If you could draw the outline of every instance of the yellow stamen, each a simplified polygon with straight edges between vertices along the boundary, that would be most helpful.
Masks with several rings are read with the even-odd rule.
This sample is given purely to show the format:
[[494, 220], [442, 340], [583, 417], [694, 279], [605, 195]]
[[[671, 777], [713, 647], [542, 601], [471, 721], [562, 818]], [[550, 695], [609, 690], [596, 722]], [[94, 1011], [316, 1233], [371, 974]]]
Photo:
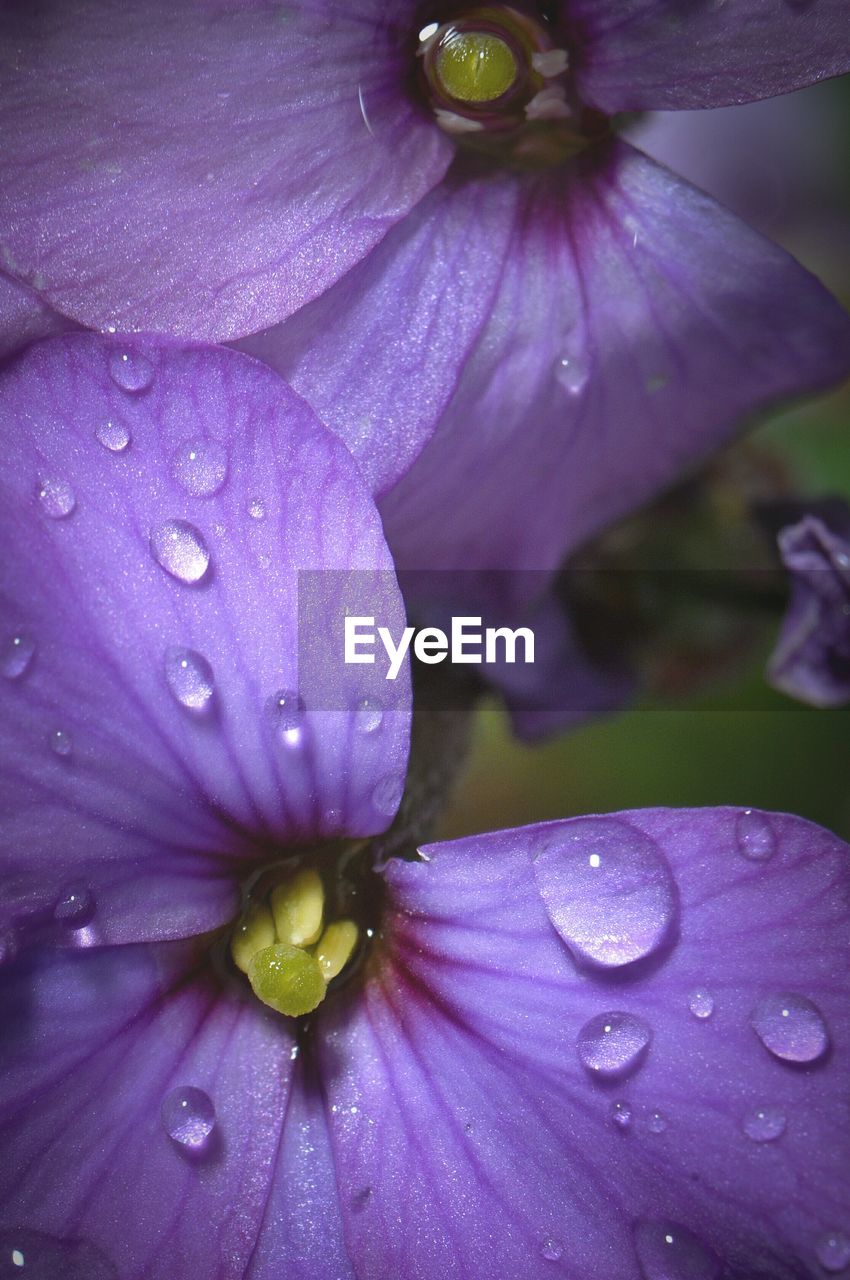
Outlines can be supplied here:
[[285, 1015], [295, 1017], [310, 1013], [320, 1004], [326, 994], [326, 983], [319, 965], [313, 955], [294, 946], [278, 943], [257, 952], [248, 965], [248, 978], [257, 997], [268, 1006]]
[[242, 972], [247, 974], [250, 961], [257, 952], [275, 943], [275, 930], [271, 912], [265, 904], [256, 902], [249, 906], [236, 928], [231, 939], [231, 952], [234, 962]]
[[324, 906], [324, 890], [321, 879], [316, 871], [308, 868], [298, 873], [292, 880], [275, 888], [271, 894], [271, 909], [278, 941], [297, 947], [309, 946], [316, 942], [321, 934]]
[[340, 920], [329, 925], [322, 936], [315, 953], [317, 961], [325, 981], [328, 982], [340, 973], [351, 957], [358, 939], [358, 928], [351, 920]]
[[435, 70], [442, 87], [449, 96], [459, 102], [478, 103], [492, 101], [502, 96], [516, 83], [519, 71], [516, 59], [509, 45], [497, 35], [489, 32], [460, 31], [452, 34], [437, 52]]

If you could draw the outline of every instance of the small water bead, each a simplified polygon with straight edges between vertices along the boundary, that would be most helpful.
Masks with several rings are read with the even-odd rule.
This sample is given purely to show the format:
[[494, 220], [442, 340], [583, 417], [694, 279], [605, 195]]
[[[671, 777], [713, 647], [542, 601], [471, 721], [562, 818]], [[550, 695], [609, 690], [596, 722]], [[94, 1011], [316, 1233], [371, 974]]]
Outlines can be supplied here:
[[556, 362], [555, 369], [555, 377], [558, 382], [572, 398], [581, 394], [589, 380], [589, 367], [583, 356], [576, 355], [570, 356], [565, 355]]
[[378, 782], [372, 793], [372, 805], [378, 813], [386, 817], [394, 817], [400, 805], [404, 790], [404, 780], [402, 776], [393, 774], [386, 776]]
[[205, 497], [215, 495], [222, 487], [228, 474], [228, 454], [224, 445], [214, 440], [193, 440], [182, 445], [175, 455], [173, 462], [173, 475], [186, 492], [195, 497]]
[[654, 1111], [650, 1115], [647, 1121], [647, 1127], [652, 1134], [659, 1134], [665, 1132], [668, 1126], [668, 1121], [662, 1112], [658, 1111]]
[[629, 1103], [621, 1100], [613, 1103], [610, 1109], [611, 1118], [614, 1124], [619, 1128], [624, 1131], [630, 1128], [633, 1122], [633, 1110]]
[[40, 480], [37, 489], [37, 496], [42, 509], [47, 516], [52, 519], [62, 519], [71, 515], [76, 507], [76, 497], [69, 483], [63, 479], [48, 477]]
[[62, 758], [67, 758], [72, 754], [73, 744], [71, 736], [67, 731], [60, 729], [55, 729], [49, 736], [49, 744], [54, 754]]
[[814, 1062], [823, 1056], [829, 1045], [829, 1034], [822, 1014], [813, 1002], [801, 995], [781, 993], [765, 997], [758, 1003], [751, 1016], [751, 1024], [764, 1045], [776, 1057], [787, 1062], [806, 1063]]
[[6, 1280], [13, 1277], [22, 1280], [56, 1280], [59, 1276], [64, 1280], [117, 1280], [117, 1273], [112, 1263], [88, 1241], [78, 1238], [63, 1239], [25, 1228], [11, 1228], [0, 1231], [0, 1280]]
[[634, 1234], [636, 1251], [643, 1276], [647, 1280], [715, 1280], [722, 1275], [721, 1263], [715, 1254], [687, 1229], [675, 1223], [662, 1221], [642, 1221], [636, 1225]]
[[111, 352], [109, 359], [109, 373], [115, 385], [125, 392], [134, 393], [142, 392], [150, 387], [154, 378], [154, 368], [150, 360], [140, 352], [121, 350]]
[[96, 899], [91, 889], [83, 885], [77, 885], [66, 888], [58, 899], [54, 908], [54, 918], [56, 922], [70, 929], [78, 929], [85, 928], [92, 920], [95, 914], [96, 906]]
[[697, 988], [689, 995], [688, 1006], [690, 1011], [694, 1017], [700, 1020], [705, 1020], [711, 1017], [715, 1008], [715, 1002], [710, 993], [703, 988]]
[[35, 655], [36, 649], [35, 641], [26, 633], [21, 632], [10, 636], [4, 641], [0, 653], [0, 670], [5, 678], [9, 680], [17, 680], [25, 674], [31, 665]]
[[155, 528], [151, 534], [151, 549], [159, 565], [173, 577], [186, 584], [194, 584], [202, 580], [209, 568], [210, 554], [202, 535], [197, 528], [188, 522], [180, 519], [167, 521]]
[[252, 519], [261, 520], [265, 517], [265, 508], [263, 503], [260, 500], [256, 499], [250, 502], [248, 508], [248, 513]]
[[540, 1253], [544, 1260], [554, 1262], [559, 1261], [563, 1255], [563, 1246], [558, 1240], [552, 1237], [547, 1237], [542, 1241]]
[[850, 1267], [850, 1237], [842, 1232], [831, 1231], [821, 1237], [816, 1244], [815, 1252], [819, 1263], [828, 1273], [836, 1273]]
[[121, 422], [111, 419], [100, 424], [95, 431], [95, 436], [99, 443], [110, 452], [119, 453], [127, 449], [131, 440], [130, 432]]
[[754, 861], [766, 861], [774, 855], [777, 845], [777, 839], [769, 819], [762, 813], [748, 809], [741, 812], [736, 819], [736, 841], [739, 850], [744, 857]]
[[751, 1112], [744, 1118], [743, 1127], [745, 1134], [755, 1142], [769, 1142], [778, 1139], [785, 1131], [787, 1124], [786, 1116], [779, 1108], [772, 1106], [761, 1106]]
[[176, 647], [166, 649], [164, 665], [166, 682], [175, 700], [187, 709], [200, 710], [207, 706], [214, 693], [215, 683], [213, 672], [209, 663], [203, 655], [192, 649]]
[[280, 689], [266, 702], [266, 713], [278, 739], [284, 746], [298, 746], [302, 742], [305, 713], [305, 703], [296, 691]]
[[188, 1153], [199, 1154], [208, 1148], [216, 1121], [214, 1105], [208, 1094], [194, 1086], [182, 1086], [169, 1093], [162, 1103], [161, 1117], [166, 1133], [179, 1147]]
[[355, 712], [355, 726], [361, 732], [367, 734], [376, 732], [381, 726], [383, 719], [383, 710], [379, 702], [373, 698], [365, 698], [358, 703]]
[[604, 1080], [621, 1079], [635, 1071], [644, 1060], [652, 1037], [651, 1029], [644, 1020], [632, 1014], [620, 1012], [608, 1012], [596, 1016], [588, 1021], [580, 1031], [577, 1044], [577, 1050], [580, 1061], [587, 1071], [596, 1078]]

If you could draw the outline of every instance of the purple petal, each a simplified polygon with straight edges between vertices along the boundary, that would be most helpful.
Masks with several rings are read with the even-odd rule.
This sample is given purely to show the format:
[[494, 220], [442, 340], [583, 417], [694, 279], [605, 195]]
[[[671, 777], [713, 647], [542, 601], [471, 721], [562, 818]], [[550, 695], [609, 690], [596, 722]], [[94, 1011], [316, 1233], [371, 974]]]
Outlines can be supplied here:
[[20, 350], [30, 342], [60, 333], [72, 326], [66, 319], [50, 309], [33, 289], [16, 281], [0, 271], [0, 360]]
[[195, 337], [234, 338], [276, 322], [321, 292], [363, 256], [443, 174], [453, 148], [407, 95], [413, 22], [407, 0], [365, 0], [353, 7], [308, 0], [287, 7], [236, 0], [155, 0], [130, 7], [115, 0], [56, 0], [40, 6], [6, 5], [0, 26], [5, 76], [0, 111], [5, 153], [0, 168], [0, 220], [6, 261], [16, 277], [38, 289], [51, 306], [89, 326], [162, 330]]
[[565, 0], [564, 6], [578, 46], [576, 73], [582, 97], [608, 113], [647, 109], [714, 107], [752, 101], [797, 89], [850, 69], [847, 10], [844, 0], [727, 0], [722, 5], [664, 0]]
[[[377, 307], [361, 369], [379, 408], [373, 433], [355, 441], [348, 418], [330, 417], [375, 481], [380, 475], [369, 460], [381, 452], [380, 427], [392, 384], [396, 415], [407, 415], [419, 440], [432, 429], [417, 404], [418, 383], [410, 376], [418, 361], [449, 403], [417, 461], [380, 503], [395, 561], [405, 568], [554, 568], [568, 552], [606, 524], [655, 495], [731, 437], [745, 417], [785, 396], [823, 388], [850, 370], [850, 322], [831, 297], [795, 262], [705, 196], [622, 144], [600, 170], [552, 172], [537, 179], [504, 177], [444, 186], [408, 218], [379, 251], [382, 258], [411, 236], [417, 219], [427, 217], [435, 237], [450, 227], [473, 242], [483, 273], [480, 289], [435, 257], [415, 306], [436, 298], [428, 314], [438, 328], [448, 313], [457, 317], [458, 340], [423, 348], [420, 331], [405, 323], [412, 292]], [[334, 350], [361, 351], [343, 305], [314, 350], [332, 372], [320, 373], [313, 360], [291, 371], [298, 390], [330, 411]]]
[[[343, 1203], [349, 1247], [361, 1277], [510, 1276], [663, 1280], [724, 1275], [774, 1280], [820, 1276], [817, 1251], [831, 1234], [847, 1233], [850, 1196], [850, 1118], [845, 1090], [849, 1036], [850, 850], [840, 840], [798, 818], [719, 809], [622, 813], [464, 839], [423, 849], [427, 863], [392, 863], [386, 873], [391, 895], [385, 957], [370, 971], [361, 1004], [338, 1008], [327, 1026], [323, 1060], [341, 1181], [370, 1191], [354, 1206]], [[548, 913], [535, 881], [535, 868], [558, 854], [564, 887], [584, 879], [585, 917], [597, 926], [601, 902], [617, 931], [630, 904], [637, 958], [614, 970], [575, 964], [576, 921]], [[658, 899], [642, 897], [651, 879], [625, 875], [628, 849], [666, 870], [671, 932], [657, 931]], [[599, 857], [595, 884], [586, 875], [590, 856]]]
[[845, 537], [814, 516], [806, 516], [800, 522], [782, 529], [778, 540], [783, 562], [792, 579], [792, 595], [780, 636], [768, 666], [768, 679], [775, 687], [804, 702], [821, 707], [834, 707], [850, 702], [850, 518], [846, 522]]
[[[237, 876], [279, 855], [280, 845], [331, 835], [372, 835], [390, 823], [387, 779], [402, 777], [408, 753], [410, 698], [407, 670], [390, 686], [377, 666], [343, 666], [342, 611], [383, 614], [396, 635], [404, 624], [403, 606], [374, 506], [346, 450], [270, 370], [234, 352], [140, 339], [129, 342], [77, 335], [39, 344], [10, 366], [0, 382], [0, 418], [5, 463], [0, 480], [0, 598], [0, 728], [5, 894], [25, 898], [26, 914], [38, 913], [78, 885], [93, 890], [99, 905], [93, 926], [100, 941], [178, 936], [214, 927], [234, 914]], [[383, 709], [378, 732], [362, 733], [358, 708], [366, 697]]]
[[350, 1274], [340, 1245], [333, 1172], [322, 1115], [304, 1089], [290, 1025], [236, 987], [222, 986], [209, 972], [208, 957], [192, 957], [185, 944], [159, 944], [68, 955], [13, 974], [2, 987], [3, 1072], [0, 1078], [0, 1131], [6, 1156], [0, 1174], [3, 1207], [0, 1231], [0, 1264], [5, 1272], [16, 1249], [33, 1275], [88, 1280], [181, 1280], [189, 1276], [262, 1280], [280, 1275], [280, 1253], [273, 1268], [266, 1254], [270, 1246], [284, 1249], [286, 1275], [301, 1280], [337, 1280]]

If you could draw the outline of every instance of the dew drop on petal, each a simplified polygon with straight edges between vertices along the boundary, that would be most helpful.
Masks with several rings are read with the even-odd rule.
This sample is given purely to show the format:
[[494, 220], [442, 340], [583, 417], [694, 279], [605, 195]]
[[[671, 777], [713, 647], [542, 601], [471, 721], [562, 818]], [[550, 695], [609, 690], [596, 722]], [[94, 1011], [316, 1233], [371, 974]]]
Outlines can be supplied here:
[[53, 1280], [57, 1277], [70, 1280], [117, 1280], [118, 1272], [102, 1252], [86, 1240], [76, 1237], [64, 1239], [28, 1229], [14, 1227], [0, 1231], [0, 1278], [19, 1277], [23, 1280]]
[[76, 507], [76, 497], [69, 483], [62, 479], [49, 477], [40, 479], [37, 489], [37, 494], [40, 505], [45, 514], [52, 519], [62, 519], [71, 515]]
[[588, 818], [557, 825], [534, 861], [535, 878], [552, 923], [579, 962], [605, 968], [619, 967], [651, 955], [668, 939], [676, 918], [676, 891], [671, 871], [658, 845], [631, 825], [616, 818]]
[[74, 885], [64, 889], [54, 907], [54, 920], [66, 927], [74, 930], [85, 928], [93, 919], [96, 908], [96, 899], [90, 888], [84, 885]]
[[129, 430], [120, 422], [110, 419], [100, 424], [95, 431], [95, 437], [102, 446], [111, 452], [116, 453], [123, 452], [129, 446], [131, 438]]
[[174, 477], [187, 493], [196, 497], [205, 497], [215, 495], [222, 487], [228, 474], [228, 455], [224, 445], [214, 440], [193, 440], [183, 444], [174, 456], [172, 467]]
[[278, 740], [283, 746], [296, 747], [301, 744], [304, 730], [305, 706], [303, 699], [296, 691], [280, 689], [266, 702], [266, 714]]
[[775, 1057], [789, 1062], [806, 1063], [813, 1062], [822, 1057], [829, 1045], [828, 1031], [821, 1012], [813, 1002], [801, 995], [780, 993], [768, 996], [759, 1001], [751, 1016], [751, 1024], [764, 1045]]
[[554, 1262], [559, 1261], [563, 1255], [563, 1246], [558, 1240], [552, 1237], [547, 1237], [542, 1241], [540, 1252], [544, 1260]]
[[624, 1131], [630, 1128], [633, 1122], [633, 1112], [629, 1103], [620, 1100], [612, 1103], [610, 1110], [611, 1119], [616, 1126]]
[[777, 1140], [785, 1131], [787, 1123], [785, 1113], [775, 1106], [759, 1106], [747, 1114], [743, 1121], [743, 1129], [746, 1135], [756, 1142], [767, 1142]]
[[206, 658], [195, 650], [177, 647], [172, 647], [166, 650], [164, 664], [166, 682], [175, 700], [183, 706], [192, 710], [200, 710], [206, 707], [213, 695], [215, 684], [212, 668]]
[[748, 809], [743, 811], [737, 816], [735, 830], [737, 846], [742, 855], [753, 861], [765, 861], [772, 857], [776, 850], [777, 844], [776, 836], [770, 821], [765, 814]]
[[651, 1028], [644, 1020], [632, 1014], [620, 1012], [607, 1012], [591, 1018], [580, 1031], [577, 1043], [577, 1053], [582, 1064], [593, 1077], [604, 1080], [620, 1079], [630, 1074], [640, 1066], [646, 1055], [652, 1036]]
[[187, 521], [177, 519], [164, 522], [152, 531], [150, 542], [154, 556], [161, 567], [172, 576], [185, 584], [198, 583], [206, 574], [210, 561], [209, 551], [199, 530]]
[[154, 369], [150, 360], [140, 352], [116, 350], [111, 353], [109, 359], [109, 373], [115, 385], [124, 391], [132, 393], [142, 392], [150, 387], [154, 378]]
[[68, 757], [72, 754], [73, 744], [71, 736], [66, 730], [60, 729], [54, 729], [49, 736], [49, 742], [51, 749], [55, 755], [64, 758]]
[[557, 360], [555, 366], [555, 378], [571, 397], [576, 397], [581, 394], [587, 384], [589, 377], [589, 368], [584, 355], [564, 355]]
[[648, 1118], [647, 1123], [647, 1127], [652, 1134], [660, 1134], [666, 1131], [668, 1124], [667, 1120], [663, 1113], [659, 1111], [653, 1111]]
[[34, 640], [26, 633], [20, 632], [9, 636], [4, 641], [0, 650], [0, 670], [5, 678], [11, 680], [17, 680], [25, 674], [31, 665], [35, 655], [36, 647]]
[[383, 720], [383, 710], [379, 702], [373, 698], [364, 698], [357, 705], [355, 712], [355, 726], [361, 732], [367, 734], [373, 733], [379, 729]]
[[261, 520], [265, 517], [265, 508], [263, 502], [257, 499], [253, 499], [248, 506], [248, 513], [252, 519]]
[[715, 1254], [687, 1229], [675, 1223], [660, 1221], [643, 1221], [636, 1224], [634, 1236], [639, 1263], [645, 1280], [716, 1280], [723, 1273], [720, 1262]]
[[817, 1242], [815, 1252], [819, 1263], [828, 1273], [837, 1273], [850, 1266], [850, 1236], [838, 1231], [830, 1231], [822, 1236]]
[[200, 1154], [207, 1148], [216, 1123], [215, 1108], [207, 1092], [192, 1086], [182, 1086], [171, 1091], [164, 1100], [161, 1107], [161, 1118], [166, 1133], [177, 1145], [189, 1153]]
[[404, 790], [404, 778], [399, 775], [393, 774], [386, 776], [377, 783], [372, 794], [372, 803], [375, 810], [380, 814], [386, 817], [394, 817], [401, 802]]
[[692, 1015], [699, 1020], [705, 1020], [711, 1017], [715, 1008], [715, 1001], [709, 992], [703, 988], [698, 988], [690, 993], [688, 1000], [688, 1006]]

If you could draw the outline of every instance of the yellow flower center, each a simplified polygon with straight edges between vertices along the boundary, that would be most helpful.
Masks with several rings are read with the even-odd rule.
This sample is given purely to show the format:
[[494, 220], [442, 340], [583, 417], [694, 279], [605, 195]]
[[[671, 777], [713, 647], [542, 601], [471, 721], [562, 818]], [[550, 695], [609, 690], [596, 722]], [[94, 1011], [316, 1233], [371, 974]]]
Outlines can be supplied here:
[[475, 103], [491, 102], [501, 97], [514, 86], [519, 75], [519, 68], [514, 53], [506, 41], [491, 32], [457, 31], [440, 44], [435, 61], [436, 74], [446, 94], [458, 102]]

